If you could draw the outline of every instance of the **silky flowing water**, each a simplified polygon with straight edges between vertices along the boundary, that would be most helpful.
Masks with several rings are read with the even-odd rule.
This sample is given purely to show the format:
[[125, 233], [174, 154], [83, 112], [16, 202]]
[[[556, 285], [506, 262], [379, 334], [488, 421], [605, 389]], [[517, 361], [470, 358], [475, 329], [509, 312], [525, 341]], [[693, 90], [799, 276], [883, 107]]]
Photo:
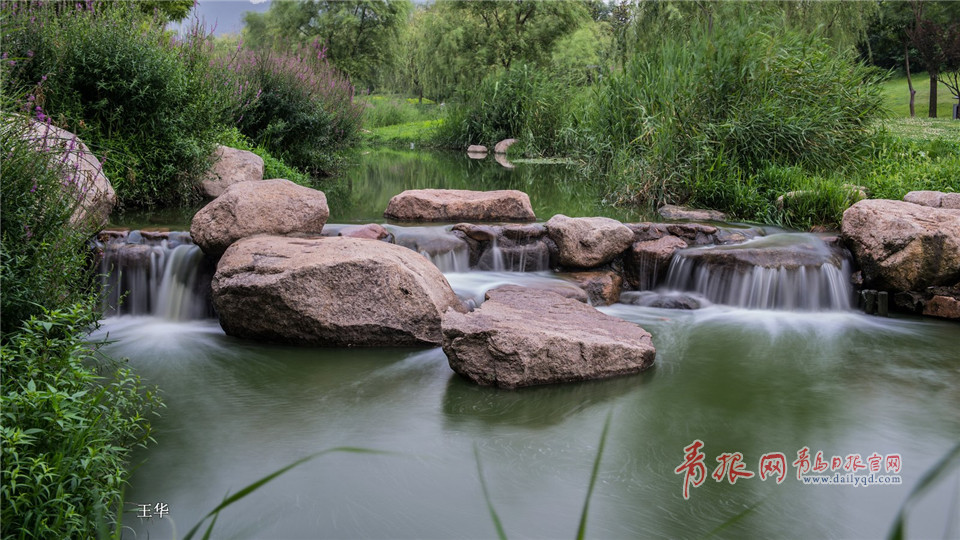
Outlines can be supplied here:
[[[162, 389], [167, 406], [155, 422], [157, 444], [136, 453], [125, 522], [141, 538], [179, 538], [227, 495], [302, 457], [341, 445], [391, 452], [388, 455], [328, 453], [277, 478], [223, 512], [214, 529], [214, 538], [490, 538], [496, 536], [478, 476], [477, 452], [490, 496], [509, 537], [574, 538], [606, 415], [613, 413], [587, 525], [587, 536], [595, 538], [742, 537], [875, 538], [886, 534], [903, 502], [925, 472], [960, 439], [960, 326], [934, 319], [866, 316], [849, 306], [804, 304], [800, 310], [710, 298], [710, 289], [689, 288], [706, 306], [697, 311], [615, 304], [601, 311], [642, 325], [653, 337], [658, 359], [653, 369], [628, 378], [507, 391], [471, 385], [452, 372], [441, 349], [336, 349], [275, 346], [226, 337], [215, 320], [168, 307], [190, 305], [181, 299], [151, 304], [138, 314], [107, 317], [96, 336], [113, 340], [105, 349]], [[869, 486], [805, 485], [796, 478], [797, 451], [809, 447], [810, 456], [900, 455], [902, 484]], [[929, 492], [907, 517], [909, 537], [957, 537], [960, 476], [955, 472]], [[757, 474], [731, 483], [708, 478], [683, 498], [683, 477], [674, 471], [684, 462], [684, 447], [700, 439], [710, 475], [722, 453], [742, 452], [746, 469]], [[569, 283], [549, 272], [466, 272], [453, 254], [444, 271], [454, 290], [463, 298], [482, 302], [483, 291], [502, 283]], [[376, 200], [380, 212], [389, 196], [416, 184], [403, 164], [449, 158], [404, 156], [397, 164], [359, 163], [366, 178], [356, 186], [358, 201]], [[484, 172], [505, 182], [453, 186], [492, 189], [508, 185], [531, 191], [529, 186], [560, 184], [561, 171], [520, 166], [516, 170]], [[599, 214], [573, 189], [569, 209], [559, 197], [538, 216]], [[787, 479], [759, 479], [761, 454], [781, 452], [787, 457]], [[191, 274], [174, 271], [146, 279], [159, 289], [167, 279], [189, 283]], [[382, 221], [364, 210], [336, 222]], [[414, 239], [443, 234], [443, 230], [407, 231]], [[190, 286], [166, 283], [168, 291], [189, 296]], [[160, 519], [154, 505], [165, 504], [169, 513]], [[137, 519], [149, 504], [153, 519]], [[495, 167], [492, 163], [466, 163], [461, 166]], [[526, 189], [516, 179], [532, 178]], [[182, 248], [176, 262], [190, 257]]]

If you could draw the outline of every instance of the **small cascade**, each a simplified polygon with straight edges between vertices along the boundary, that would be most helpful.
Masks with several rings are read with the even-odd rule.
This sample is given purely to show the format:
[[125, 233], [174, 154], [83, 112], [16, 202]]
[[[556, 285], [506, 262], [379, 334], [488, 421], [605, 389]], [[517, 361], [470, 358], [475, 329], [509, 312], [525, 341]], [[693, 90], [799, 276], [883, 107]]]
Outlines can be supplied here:
[[494, 236], [490, 240], [486, 248], [479, 257], [478, 269], [487, 271], [502, 272], [542, 272], [550, 269], [550, 255], [548, 247], [541, 241], [530, 241], [523, 243], [504, 237], [500, 238]]
[[852, 306], [852, 290], [849, 280], [851, 266], [841, 250], [829, 246], [816, 236], [808, 234], [785, 233], [773, 235], [731, 246], [713, 246], [680, 250], [673, 257], [667, 274], [666, 288], [670, 290], [695, 292], [715, 303], [754, 309], [817, 311], [849, 310]]
[[462, 239], [451, 232], [451, 228], [446, 226], [427, 226], [405, 227], [389, 225], [385, 226], [394, 236], [396, 244], [416, 251], [428, 259], [443, 272], [467, 272], [470, 268], [470, 253], [468, 244]]
[[208, 296], [212, 272], [201, 250], [193, 244], [188, 232], [157, 233], [133, 231], [128, 233], [110, 233], [101, 235], [102, 258], [100, 262], [102, 306], [105, 316], [133, 315], [151, 315], [177, 321], [201, 319], [212, 316], [213, 310]]

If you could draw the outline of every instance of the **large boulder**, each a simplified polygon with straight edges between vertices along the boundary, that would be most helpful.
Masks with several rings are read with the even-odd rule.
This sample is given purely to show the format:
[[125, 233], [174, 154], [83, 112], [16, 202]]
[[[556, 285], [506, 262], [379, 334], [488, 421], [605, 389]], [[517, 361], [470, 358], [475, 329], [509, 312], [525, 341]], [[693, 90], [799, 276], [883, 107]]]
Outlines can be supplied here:
[[604, 314], [585, 304], [548, 291], [512, 286], [505, 286], [487, 292], [487, 299], [478, 310], [465, 314], [450, 310], [443, 317], [443, 349], [453, 370], [477, 384], [512, 388], [533, 385], [596, 379], [638, 373], [654, 363], [655, 351], [650, 334], [635, 324]]
[[580, 218], [572, 218], [559, 214], [552, 217], [545, 225], [550, 239], [557, 245], [559, 252], [559, 263], [565, 267], [590, 268], [607, 263], [624, 251], [632, 244], [634, 236], [633, 231], [616, 220], [602, 217]]
[[205, 195], [212, 198], [219, 197], [231, 185], [242, 182], [263, 180], [264, 170], [264, 162], [262, 158], [251, 152], [219, 145], [214, 154], [214, 163], [203, 180], [201, 185]]
[[275, 342], [329, 346], [411, 346], [434, 345], [441, 343], [441, 318], [444, 311], [458, 312], [464, 308], [439, 270], [422, 256], [406, 248], [375, 240], [343, 237], [305, 238], [258, 236], [239, 240], [225, 252], [219, 262], [212, 286], [213, 298], [224, 331], [229, 335]]
[[117, 201], [115, 192], [109, 180], [103, 172], [102, 164], [87, 146], [73, 133], [49, 124], [31, 121], [22, 136], [39, 150], [53, 152], [58, 162], [63, 164], [61, 169], [62, 185], [72, 193], [80, 202], [71, 216], [70, 222], [74, 225], [88, 225], [92, 228], [99, 228], [105, 225]]
[[329, 216], [329, 209], [323, 192], [301, 186], [284, 179], [274, 179], [252, 182], [243, 182], [229, 186], [222, 194], [196, 213], [192, 221], [191, 234], [195, 242], [208, 255], [216, 256], [223, 253], [231, 244], [239, 239], [259, 234], [284, 235], [294, 233], [320, 233]]
[[401, 221], [428, 221], [441, 222], [464, 221], [532, 221], [536, 218], [527, 194], [516, 190], [477, 191], [465, 190], [431, 189], [405, 191], [393, 197], [389, 202], [384, 214], [386, 218]]
[[884, 200], [863, 200], [844, 211], [842, 226], [842, 237], [852, 252], [863, 273], [864, 286], [889, 291], [920, 291], [930, 286], [954, 284], [960, 279], [960, 210], [929, 207], [902, 201]]

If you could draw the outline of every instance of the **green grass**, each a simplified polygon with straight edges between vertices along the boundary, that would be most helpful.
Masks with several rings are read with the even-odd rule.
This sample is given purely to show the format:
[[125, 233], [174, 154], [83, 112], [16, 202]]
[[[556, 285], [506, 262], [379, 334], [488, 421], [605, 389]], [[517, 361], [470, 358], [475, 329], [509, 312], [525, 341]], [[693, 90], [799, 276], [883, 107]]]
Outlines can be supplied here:
[[881, 121], [880, 124], [894, 137], [907, 141], [919, 143], [926, 143], [939, 139], [947, 142], [960, 143], [960, 122], [946, 118], [929, 118], [919, 116], [915, 118], [892, 118]]
[[[890, 78], [882, 86], [882, 93], [885, 107], [890, 111], [892, 118], [909, 117], [909, 90], [906, 75]], [[929, 76], [925, 71], [910, 74], [916, 94], [915, 99], [915, 112], [917, 117], [927, 118], [929, 110]], [[949, 119], [952, 112], [952, 106], [956, 103], [949, 91], [944, 85], [940, 84], [937, 90], [938, 118]]]
[[417, 98], [388, 95], [376, 95], [356, 97], [356, 102], [364, 106], [363, 123], [363, 128], [370, 130], [381, 127], [415, 123], [439, 119], [441, 108], [434, 102], [425, 98], [421, 104]]
[[435, 135], [443, 120], [438, 119], [432, 119], [374, 128], [361, 133], [366, 142], [373, 144], [381, 144], [393, 146], [406, 146], [410, 144], [425, 146], [432, 146]]

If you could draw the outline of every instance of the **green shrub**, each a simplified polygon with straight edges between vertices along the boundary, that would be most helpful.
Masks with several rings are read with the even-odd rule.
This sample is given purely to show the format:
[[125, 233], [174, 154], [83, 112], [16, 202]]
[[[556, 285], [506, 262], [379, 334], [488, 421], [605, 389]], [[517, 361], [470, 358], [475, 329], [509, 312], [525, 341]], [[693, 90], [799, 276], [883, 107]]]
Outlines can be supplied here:
[[[718, 27], [712, 33], [691, 30], [689, 35], [670, 35], [651, 50], [636, 51], [628, 60], [623, 70], [608, 77], [600, 87], [584, 128], [587, 132], [609, 134], [604, 140], [596, 136], [580, 149], [611, 161], [617, 152], [627, 150], [643, 164], [636, 177], [622, 179], [632, 183], [637, 197], [647, 201], [704, 204], [716, 198], [709, 194], [718, 191], [736, 191], [735, 187], [707, 186], [711, 183], [741, 183], [768, 166], [799, 167], [811, 172], [838, 169], [868, 150], [871, 137], [870, 123], [880, 112], [879, 75], [855, 62], [850, 53], [839, 52], [818, 36], [768, 27], [745, 16], [738, 24]], [[722, 209], [735, 209], [734, 201], [721, 197]]]
[[349, 81], [327, 62], [324, 49], [315, 43], [313, 47], [300, 47], [292, 52], [264, 49], [259, 51], [241, 50], [229, 65], [235, 69], [258, 90], [258, 96], [236, 125], [241, 132], [259, 146], [263, 146], [286, 163], [317, 176], [328, 174], [339, 167], [337, 153], [356, 141], [360, 127], [362, 108], [353, 101], [354, 90]]
[[197, 197], [198, 180], [206, 169], [213, 146], [212, 138], [227, 110], [239, 108], [229, 94], [234, 88], [207, 80], [209, 63], [200, 50], [204, 36], [195, 34], [180, 42], [154, 22], [144, 18], [140, 11], [120, 3], [79, 5], [29, 3], [4, 7], [4, 54], [20, 57], [5, 85], [7, 92], [35, 88], [36, 103], [59, 126], [74, 132], [97, 153], [124, 206], [146, 206], [189, 202]]
[[77, 197], [60, 183], [77, 171], [67, 171], [55, 152], [48, 149], [41, 151], [37, 144], [26, 140], [29, 120], [23, 116], [15, 116], [11, 108], [12, 100], [5, 97], [1, 108], [0, 147], [4, 152], [0, 164], [0, 233], [3, 242], [0, 252], [0, 312], [0, 327], [4, 336], [16, 330], [22, 322], [49, 309], [79, 301], [90, 293], [91, 279], [86, 270], [89, 251], [85, 242], [96, 232], [89, 224], [67, 225], [78, 203]]
[[144, 389], [141, 380], [124, 367], [95, 356], [95, 350], [83, 341], [86, 330], [96, 319], [91, 302], [42, 313], [40, 317], [32, 317], [0, 347], [0, 410], [3, 460], [0, 517], [3, 538], [91, 538], [115, 515], [128, 474], [126, 464], [131, 448], [150, 441], [150, 427], [145, 415], [161, 404], [154, 392]]
[[572, 121], [571, 109], [575, 108], [572, 87], [558, 75], [523, 64], [510, 70], [486, 77], [476, 89], [464, 91], [460, 103], [449, 108], [437, 136], [444, 145], [456, 148], [464, 148], [472, 144], [482, 144], [491, 146], [504, 139], [517, 138], [530, 154], [559, 155], [565, 151], [564, 135]]
[[149, 440], [149, 425], [145, 417], [160, 401], [127, 370], [96, 354], [94, 348], [84, 342], [87, 331], [97, 321], [97, 297], [87, 259], [94, 223], [70, 223], [78, 198], [70, 179], [77, 174], [58, 159], [58, 153], [25, 140], [28, 117], [13, 113], [19, 108], [8, 95], [0, 96], [0, 147], [4, 153], [0, 162], [0, 305], [2, 312], [0, 339], [0, 444], [3, 470], [0, 480], [0, 530], [3, 538], [92, 538], [114, 516], [127, 474], [126, 463], [131, 448]]

